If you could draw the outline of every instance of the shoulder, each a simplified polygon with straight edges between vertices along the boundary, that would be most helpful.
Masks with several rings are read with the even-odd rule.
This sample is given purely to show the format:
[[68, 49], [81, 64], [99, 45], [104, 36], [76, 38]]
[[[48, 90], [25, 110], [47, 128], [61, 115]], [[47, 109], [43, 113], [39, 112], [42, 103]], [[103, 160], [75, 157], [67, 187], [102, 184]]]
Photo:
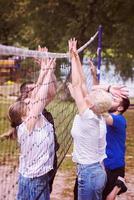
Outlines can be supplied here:
[[125, 121], [126, 121], [125, 117], [123, 115], [119, 114], [110, 114], [114, 120]]
[[30, 133], [27, 128], [25, 122], [23, 122], [23, 123], [19, 125], [16, 129], [17, 129], [17, 134], [18, 142], [21, 143], [22, 139], [25, 140], [26, 138], [26, 136], [27, 138]]
[[91, 109], [87, 108], [84, 112], [80, 114], [82, 120], [83, 119], [98, 119], [99, 121], [99, 118], [97, 116]]
[[29, 131], [27, 129], [25, 122], [21, 123], [17, 128], [17, 132], [19, 133], [22, 132], [29, 133]]
[[124, 116], [120, 114], [114, 115], [116, 114], [111, 114], [111, 115], [113, 119], [113, 125], [116, 126], [126, 125], [126, 120]]

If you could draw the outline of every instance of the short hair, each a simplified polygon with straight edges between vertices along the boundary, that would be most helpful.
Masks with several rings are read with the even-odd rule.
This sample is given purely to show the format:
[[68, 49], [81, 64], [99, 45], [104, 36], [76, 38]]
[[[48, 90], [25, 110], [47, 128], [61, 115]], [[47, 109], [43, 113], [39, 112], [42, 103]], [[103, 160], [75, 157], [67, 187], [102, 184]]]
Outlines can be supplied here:
[[106, 112], [109, 112], [107, 111], [111, 108], [112, 104], [112, 96], [107, 92], [101, 89], [97, 89], [92, 91], [91, 90], [90, 97], [91, 95], [91, 100], [93, 104], [93, 106], [95, 109], [95, 110], [98, 114], [102, 114]]
[[22, 83], [20, 87], [20, 93], [22, 93], [26, 92], [27, 88], [27, 85], [35, 83], [32, 81], [27, 81], [23, 83]]
[[122, 98], [122, 100], [120, 104], [121, 107], [122, 105], [123, 109], [121, 112], [122, 113], [123, 113], [128, 109], [130, 105], [130, 101], [128, 97], [125, 98]]

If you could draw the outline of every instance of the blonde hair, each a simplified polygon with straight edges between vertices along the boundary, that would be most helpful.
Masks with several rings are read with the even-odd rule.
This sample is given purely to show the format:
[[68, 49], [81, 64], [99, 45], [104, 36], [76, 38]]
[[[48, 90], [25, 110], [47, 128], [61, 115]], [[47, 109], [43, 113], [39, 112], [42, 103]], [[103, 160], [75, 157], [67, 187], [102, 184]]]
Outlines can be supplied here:
[[99, 89], [91, 91], [90, 95], [91, 101], [92, 101], [94, 110], [99, 114], [102, 114], [106, 112], [111, 108], [112, 104], [112, 99], [111, 95], [107, 92], [101, 89]]
[[8, 116], [11, 123], [11, 126], [15, 128], [22, 123], [22, 117], [26, 115], [27, 106], [25, 102], [21, 101], [18, 101], [14, 103], [9, 107]]

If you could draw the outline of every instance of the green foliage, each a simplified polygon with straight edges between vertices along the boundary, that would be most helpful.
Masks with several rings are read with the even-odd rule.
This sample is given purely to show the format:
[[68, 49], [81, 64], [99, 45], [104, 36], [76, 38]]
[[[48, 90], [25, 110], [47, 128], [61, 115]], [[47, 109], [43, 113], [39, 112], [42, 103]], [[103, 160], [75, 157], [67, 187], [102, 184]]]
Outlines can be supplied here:
[[[26, 46], [33, 49], [37, 47], [37, 45], [46, 46], [49, 48], [49, 51], [56, 52], [67, 51], [67, 40], [71, 37], [76, 37], [78, 41], [79, 46], [83, 45], [96, 31], [100, 23], [103, 27], [103, 51], [106, 57], [118, 67], [115, 68], [119, 71], [125, 80], [129, 77], [133, 78], [132, 66], [133, 68], [134, 52], [134, 38], [133, 34], [134, 30], [134, 17], [133, 13], [134, 7], [134, 1], [130, 0], [126, 1], [122, 0], [104, 0], [100, 1], [96, 0], [47, 0], [40, 0], [36, 1], [30, 0], [14, 0], [13, 2], [9, 0], [0, 0], [0, 15], [1, 19], [0, 24], [0, 42], [4, 44], [13, 44]], [[92, 46], [91, 44], [91, 50], [95, 52], [97, 45], [97, 39]], [[107, 49], [112, 49], [113, 54], [109, 56]]]
[[9, 1], [11, 0], [0, 0], [0, 20], [1, 18], [0, 25], [0, 42], [4, 44], [11, 44], [16, 43], [19, 38], [20, 38], [19, 33], [21, 29], [24, 25], [26, 21], [25, 20], [25, 13], [27, 5], [28, 0], [18, 1], [20, 0]]

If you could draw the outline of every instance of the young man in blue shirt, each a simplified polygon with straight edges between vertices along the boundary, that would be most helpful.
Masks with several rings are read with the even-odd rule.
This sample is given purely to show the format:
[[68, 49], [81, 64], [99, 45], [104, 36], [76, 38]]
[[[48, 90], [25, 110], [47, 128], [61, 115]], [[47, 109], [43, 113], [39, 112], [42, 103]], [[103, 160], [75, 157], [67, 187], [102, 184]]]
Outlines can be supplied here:
[[[127, 125], [126, 120], [123, 114], [128, 108], [130, 104], [130, 101], [128, 97], [128, 94], [124, 92], [124, 95], [119, 97], [117, 92], [117, 94], [115, 100], [115, 105], [113, 105], [111, 110], [108, 111], [110, 112], [106, 114], [105, 118], [107, 127], [106, 142], [107, 142], [106, 151], [107, 158], [105, 158], [104, 163], [107, 175], [107, 181], [103, 194], [103, 200], [113, 200], [117, 197], [116, 196], [124, 192], [126, 192], [127, 188], [126, 188], [124, 179], [125, 173], [125, 162], [126, 142], [126, 129]], [[92, 64], [94, 63], [90, 62], [90, 68], [93, 79], [93, 85], [98, 85], [99, 83], [98, 81], [96, 67]], [[114, 88], [115, 87], [109, 86], [108, 88], [108, 92], [112, 93]]]
[[130, 102], [128, 98], [122, 98], [121, 102], [120, 103], [117, 108], [115, 108], [109, 111], [111, 112], [105, 117], [107, 126], [107, 132], [106, 139], [107, 143], [106, 150], [107, 157], [104, 161], [104, 165], [106, 170], [107, 176], [107, 183], [104, 190], [103, 195], [103, 200], [114, 200], [116, 196], [126, 191], [127, 189], [124, 183], [125, 169], [125, 158], [126, 144], [125, 146], [126, 140], [126, 129], [127, 125], [126, 120], [123, 114], [128, 108], [130, 104]]

